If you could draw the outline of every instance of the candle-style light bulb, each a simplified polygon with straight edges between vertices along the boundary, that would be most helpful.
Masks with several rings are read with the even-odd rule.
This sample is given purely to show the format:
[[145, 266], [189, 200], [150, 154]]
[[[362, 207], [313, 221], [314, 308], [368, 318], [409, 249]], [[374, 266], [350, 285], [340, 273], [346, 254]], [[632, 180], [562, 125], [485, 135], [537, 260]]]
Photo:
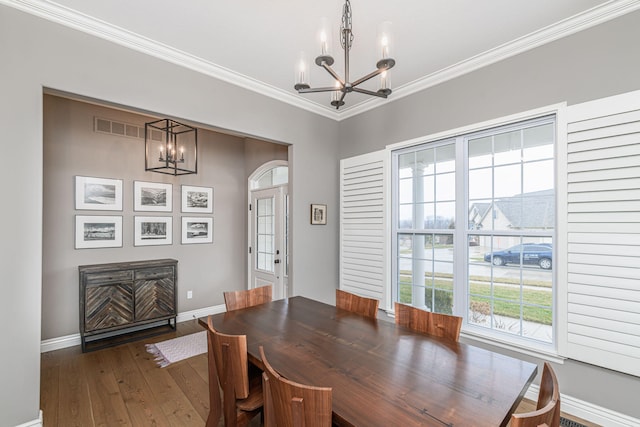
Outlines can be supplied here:
[[294, 88], [297, 90], [309, 88], [309, 75], [308, 70], [309, 70], [307, 57], [304, 52], [300, 52], [298, 60], [296, 63], [295, 72], [295, 83]]
[[325, 31], [321, 31], [320, 37], [321, 43], [321, 54], [324, 55], [327, 53], [327, 38], [326, 33]]
[[331, 92], [331, 105], [335, 107], [339, 107], [345, 104], [345, 102], [341, 101], [342, 95], [342, 86], [340, 82], [336, 80], [335, 82], [335, 86], [336, 90]]
[[331, 37], [331, 27], [326, 17], [322, 17], [320, 23], [320, 28], [318, 33], [318, 37], [320, 44], [321, 52], [321, 56], [330, 55], [331, 43], [332, 42]]
[[389, 39], [387, 35], [383, 35], [381, 39], [382, 54], [382, 58], [388, 58], [389, 56]]
[[377, 55], [381, 55], [377, 63], [377, 68], [381, 70], [387, 70], [392, 68], [395, 64], [395, 60], [391, 58], [393, 46], [392, 22], [386, 21], [380, 24], [378, 28], [377, 42], [378, 50]]
[[388, 89], [389, 85], [387, 73], [387, 71], [383, 71], [380, 75], [380, 89]]
[[307, 73], [305, 61], [301, 60], [300, 59], [298, 71], [299, 69], [298, 82], [301, 83], [306, 83], [306, 73]]

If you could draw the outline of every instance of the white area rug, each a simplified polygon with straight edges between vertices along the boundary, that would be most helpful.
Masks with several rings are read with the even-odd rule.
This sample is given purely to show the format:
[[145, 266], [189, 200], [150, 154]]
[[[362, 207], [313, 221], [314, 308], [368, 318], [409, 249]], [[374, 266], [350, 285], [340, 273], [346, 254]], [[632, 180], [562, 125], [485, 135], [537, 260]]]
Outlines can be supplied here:
[[207, 352], [207, 342], [206, 331], [195, 333], [164, 341], [153, 344], [146, 344], [148, 352], [155, 356], [156, 361], [160, 367], [165, 367], [172, 363], [192, 357]]

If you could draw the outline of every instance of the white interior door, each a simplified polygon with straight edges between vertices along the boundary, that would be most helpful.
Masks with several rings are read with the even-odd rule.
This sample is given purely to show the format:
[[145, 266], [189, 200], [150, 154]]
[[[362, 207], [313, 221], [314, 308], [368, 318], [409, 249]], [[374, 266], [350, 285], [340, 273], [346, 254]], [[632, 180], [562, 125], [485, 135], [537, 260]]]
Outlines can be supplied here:
[[251, 191], [251, 231], [250, 256], [251, 260], [250, 275], [250, 287], [258, 287], [271, 284], [273, 288], [273, 299], [281, 299], [288, 296], [288, 280], [287, 227], [287, 209], [288, 199], [286, 185], [259, 190]]

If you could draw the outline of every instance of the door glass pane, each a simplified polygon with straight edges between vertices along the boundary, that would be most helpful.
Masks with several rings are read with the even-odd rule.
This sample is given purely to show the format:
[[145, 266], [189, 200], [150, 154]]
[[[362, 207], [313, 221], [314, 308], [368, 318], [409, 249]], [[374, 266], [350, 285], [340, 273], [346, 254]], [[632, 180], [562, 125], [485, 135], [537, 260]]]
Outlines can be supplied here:
[[285, 196], [285, 237], [284, 235], [285, 241], [285, 246], [284, 250], [285, 250], [285, 271], [284, 275], [288, 277], [289, 269], [289, 250], [288, 252], [289, 246], [289, 196], [287, 193]]
[[288, 183], [288, 166], [278, 166], [265, 172], [258, 178], [254, 181], [254, 189], [266, 188], [274, 186]]
[[274, 206], [275, 200], [272, 196], [268, 198], [258, 199], [256, 203], [257, 230], [256, 241], [256, 264], [258, 269], [269, 272], [274, 272], [274, 265], [273, 261], [275, 236], [274, 217]]

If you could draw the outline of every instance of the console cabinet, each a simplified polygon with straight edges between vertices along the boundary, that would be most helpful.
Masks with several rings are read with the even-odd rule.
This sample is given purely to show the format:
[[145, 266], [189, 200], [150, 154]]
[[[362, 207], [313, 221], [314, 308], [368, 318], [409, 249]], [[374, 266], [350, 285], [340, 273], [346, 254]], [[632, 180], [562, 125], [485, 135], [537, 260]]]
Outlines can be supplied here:
[[80, 330], [82, 350], [95, 349], [122, 342], [112, 338], [121, 335], [130, 333], [130, 340], [148, 336], [151, 334], [131, 334], [141, 330], [149, 332], [159, 326], [168, 326], [174, 329], [177, 315], [176, 293], [177, 279], [177, 260], [171, 259], [99, 264], [79, 266], [80, 304]]

